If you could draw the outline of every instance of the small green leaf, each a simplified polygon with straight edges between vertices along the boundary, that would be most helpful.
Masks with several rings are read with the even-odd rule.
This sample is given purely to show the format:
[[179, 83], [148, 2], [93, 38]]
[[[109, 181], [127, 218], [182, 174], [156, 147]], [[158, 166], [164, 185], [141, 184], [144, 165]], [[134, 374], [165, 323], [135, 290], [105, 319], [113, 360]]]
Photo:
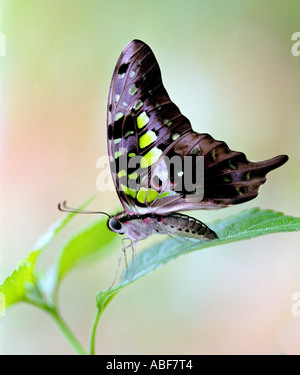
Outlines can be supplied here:
[[112, 288], [99, 293], [96, 296], [96, 300], [97, 306], [100, 311], [104, 311], [104, 310], [110, 302], [116, 295], [122, 287], [123, 286], [119, 286], [119, 287]]
[[[300, 230], [300, 218], [291, 217], [271, 210], [261, 210], [258, 208], [254, 208], [235, 215], [212, 223], [208, 226], [218, 234], [219, 238], [210, 242], [194, 240], [184, 240], [177, 238], [165, 240], [148, 248], [140, 253], [137, 258], [134, 265], [131, 263], [128, 268], [128, 272], [123, 273], [120, 284], [108, 290], [100, 292], [96, 295], [96, 301], [99, 309], [105, 308], [113, 297], [126, 286], [132, 283], [139, 278], [160, 267], [171, 260], [181, 255], [194, 251], [210, 247], [241, 240], [253, 238], [262, 235], [271, 233]], [[135, 269], [133, 273], [133, 266]]]
[[18, 269], [14, 270], [12, 274], [6, 278], [2, 285], [0, 285], [0, 292], [4, 299], [5, 303], [0, 305], [1, 308], [6, 308], [15, 303], [22, 301], [26, 301], [30, 299], [30, 296], [28, 295], [28, 291], [34, 289], [35, 283], [35, 279], [34, 268], [37, 260], [40, 254], [41, 250], [37, 250], [30, 253], [21, 263]]

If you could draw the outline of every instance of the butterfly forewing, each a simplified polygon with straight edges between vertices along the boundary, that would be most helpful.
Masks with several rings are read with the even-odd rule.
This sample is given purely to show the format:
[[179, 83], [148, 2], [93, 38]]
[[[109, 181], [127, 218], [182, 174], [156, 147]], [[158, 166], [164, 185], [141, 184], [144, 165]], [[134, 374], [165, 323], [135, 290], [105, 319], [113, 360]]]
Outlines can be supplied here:
[[[156, 190], [147, 191], [148, 187], [150, 172], [165, 153], [164, 152], [173, 141], [175, 132], [181, 134], [191, 131], [191, 126], [187, 118], [182, 115], [176, 105], [172, 103], [162, 83], [160, 70], [154, 55], [148, 46], [139, 41], [133, 41], [123, 51], [117, 63], [113, 76], [109, 93], [108, 108], [108, 147], [114, 182], [122, 202], [128, 212], [141, 211], [142, 209], [150, 206], [154, 201], [153, 197], [157, 195], [156, 191], [160, 194], [171, 191], [170, 184], [166, 180], [163, 186], [156, 186]], [[134, 156], [139, 156], [143, 157], [139, 167], [145, 170], [144, 174], [147, 175], [146, 182], [140, 184], [140, 191], [128, 187], [128, 179], [134, 177], [135, 170], [129, 167], [125, 174], [122, 167]]]
[[[278, 167], [287, 161], [287, 156], [281, 155], [263, 162], [249, 162], [243, 153], [230, 150], [226, 143], [216, 140], [209, 135], [194, 132], [188, 119], [182, 115], [178, 108], [170, 99], [162, 83], [160, 69], [152, 51], [144, 42], [134, 40], [126, 46], [119, 59], [113, 74], [108, 101], [108, 149], [113, 178], [120, 200], [128, 213], [155, 213], [163, 215], [180, 210], [219, 208], [253, 199], [258, 193], [259, 186], [265, 182], [266, 174], [271, 170]], [[165, 162], [175, 156], [183, 160], [186, 155], [192, 157], [191, 169], [195, 170], [200, 156], [204, 157], [204, 180], [200, 180], [204, 186], [203, 197], [193, 196], [194, 192], [186, 190], [183, 184], [178, 192], [175, 175], [183, 176], [187, 172], [184, 167], [171, 173]], [[137, 156], [143, 157], [137, 165], [130, 167], [130, 161]], [[140, 173], [139, 181], [135, 181], [137, 169]]]

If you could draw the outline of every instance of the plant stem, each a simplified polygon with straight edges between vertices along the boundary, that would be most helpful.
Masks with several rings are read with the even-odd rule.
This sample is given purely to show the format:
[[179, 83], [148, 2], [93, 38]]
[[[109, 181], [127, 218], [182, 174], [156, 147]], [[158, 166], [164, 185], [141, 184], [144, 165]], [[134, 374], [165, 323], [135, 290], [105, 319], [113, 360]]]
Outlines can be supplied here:
[[51, 315], [55, 321], [62, 333], [65, 337], [66, 339], [73, 348], [77, 354], [84, 355], [88, 354], [86, 352], [76, 338], [64, 321], [55, 308], [53, 308], [48, 310]]
[[98, 323], [103, 311], [103, 309], [98, 309], [97, 313], [92, 324], [90, 335], [89, 349], [89, 353], [90, 355], [94, 355], [95, 353], [95, 336]]

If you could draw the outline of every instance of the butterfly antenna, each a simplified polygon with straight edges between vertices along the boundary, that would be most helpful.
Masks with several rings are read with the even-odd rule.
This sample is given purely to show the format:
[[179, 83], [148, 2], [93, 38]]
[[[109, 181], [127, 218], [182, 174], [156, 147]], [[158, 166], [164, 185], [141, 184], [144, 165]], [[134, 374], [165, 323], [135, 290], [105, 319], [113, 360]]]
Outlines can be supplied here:
[[66, 201], [63, 201], [63, 203], [59, 203], [58, 205], [58, 209], [63, 212], [70, 212], [86, 214], [104, 214], [110, 218], [111, 218], [111, 216], [105, 212], [99, 211], [92, 211], [84, 210], [73, 208], [71, 208], [66, 205]]

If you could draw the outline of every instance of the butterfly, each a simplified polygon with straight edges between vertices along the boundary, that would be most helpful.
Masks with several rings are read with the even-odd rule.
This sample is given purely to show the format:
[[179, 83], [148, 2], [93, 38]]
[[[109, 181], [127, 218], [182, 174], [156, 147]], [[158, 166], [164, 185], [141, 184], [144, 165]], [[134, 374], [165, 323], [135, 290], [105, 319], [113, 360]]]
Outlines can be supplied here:
[[[153, 234], [160, 233], [208, 241], [218, 238], [217, 234], [201, 221], [177, 211], [205, 209], [216, 209], [249, 201], [257, 196], [260, 185], [264, 183], [268, 172], [284, 164], [289, 158], [285, 155], [280, 155], [268, 160], [257, 162], [248, 161], [244, 153], [231, 150], [225, 142], [216, 140], [208, 134], [193, 131], [190, 122], [172, 101], [163, 85], [159, 65], [150, 47], [140, 40], [133, 40], [125, 47], [118, 60], [112, 76], [109, 92], [107, 110], [107, 133], [108, 151], [113, 181], [124, 211], [109, 219], [108, 224], [109, 229], [117, 233], [126, 235], [133, 245]], [[202, 157], [204, 176], [199, 185], [202, 184], [202, 194], [198, 200], [193, 191], [187, 191], [183, 186], [179, 191], [175, 176], [184, 176], [191, 169], [195, 169], [198, 162], [196, 157]], [[189, 169], [182, 167], [172, 172], [166, 166], [165, 161], [175, 156], [182, 160], [187, 157], [193, 158]], [[137, 167], [130, 167], [131, 158], [140, 157]]]
[[[123, 239], [123, 253], [130, 246], [135, 256], [135, 246], [137, 242], [157, 233], [177, 236], [187, 239], [210, 241], [218, 238], [217, 234], [200, 220], [178, 212], [183, 211], [203, 209], [217, 209], [249, 201], [257, 196], [260, 185], [266, 181], [266, 174], [284, 164], [288, 159], [288, 155], [280, 155], [268, 160], [257, 162], [248, 161], [244, 153], [231, 150], [225, 142], [216, 140], [208, 134], [193, 131], [190, 122], [172, 101], [163, 85], [159, 65], [150, 47], [140, 40], [133, 40], [125, 47], [118, 60], [112, 76], [109, 92], [107, 108], [107, 142], [110, 167], [115, 188], [124, 210], [113, 217], [109, 215], [108, 228], [116, 233], [123, 234], [131, 241], [126, 247]], [[197, 179], [191, 188], [181, 183], [180, 179], [188, 175], [190, 179], [195, 180], [193, 173], [200, 164], [203, 178]], [[181, 162], [171, 169], [169, 161], [175, 159]], [[65, 203], [58, 208], [63, 211], [74, 211], [68, 208]], [[105, 213], [80, 210], [75, 211], [84, 213]], [[189, 158], [190, 164], [184, 163]]]

